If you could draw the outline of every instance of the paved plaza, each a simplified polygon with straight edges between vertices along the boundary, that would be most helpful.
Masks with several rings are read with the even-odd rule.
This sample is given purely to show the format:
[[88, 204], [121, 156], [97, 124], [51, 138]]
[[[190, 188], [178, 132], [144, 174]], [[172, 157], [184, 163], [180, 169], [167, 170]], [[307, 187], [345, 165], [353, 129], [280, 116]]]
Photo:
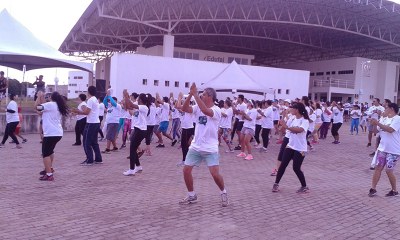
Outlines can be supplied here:
[[[74, 141], [74, 133], [67, 133], [56, 148], [55, 182], [40, 182], [38, 172], [43, 169], [38, 135], [27, 135], [29, 142], [23, 145], [23, 149], [16, 149], [10, 144], [0, 150], [0, 239], [199, 239], [400, 239], [400, 198], [383, 197], [390, 189], [386, 175], [382, 175], [378, 188], [378, 196], [371, 198], [367, 196], [371, 180], [372, 172], [369, 168], [371, 148], [366, 148], [367, 138], [365, 132], [357, 136], [349, 135], [346, 123], [341, 130], [341, 145], [333, 145], [331, 136], [317, 145], [315, 151], [307, 154], [302, 168], [311, 192], [301, 195], [295, 193], [300, 186], [290, 164], [280, 184], [281, 191], [277, 193], [270, 192], [275, 178], [270, 176], [270, 172], [275, 163], [279, 147], [273, 140], [267, 153], [255, 152], [253, 161], [238, 160], [233, 153], [225, 153], [221, 147], [221, 167], [230, 199], [230, 205], [224, 209], [220, 204], [220, 194], [205, 165], [194, 169], [195, 188], [200, 200], [195, 204], [183, 206], [177, 204], [186, 194], [181, 168], [175, 165], [181, 159], [181, 150], [176, 147], [171, 147], [168, 140], [165, 149], [155, 149], [153, 144], [153, 156], [142, 156], [143, 173], [128, 177], [121, 175], [129, 167], [128, 148], [108, 155], [103, 154], [104, 164], [92, 166], [79, 166], [84, 159], [83, 148], [71, 146]], [[101, 149], [105, 149], [105, 142], [101, 142]]]

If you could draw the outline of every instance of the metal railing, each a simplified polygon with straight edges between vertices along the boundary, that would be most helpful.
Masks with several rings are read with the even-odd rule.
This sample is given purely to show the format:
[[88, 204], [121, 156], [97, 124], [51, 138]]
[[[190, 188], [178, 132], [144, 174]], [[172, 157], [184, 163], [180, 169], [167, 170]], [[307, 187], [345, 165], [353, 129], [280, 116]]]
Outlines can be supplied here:
[[354, 89], [355, 87], [354, 80], [348, 80], [342, 79], [331, 78], [327, 79], [317, 79], [313, 80], [312, 86], [315, 87], [332, 87], [343, 88]]

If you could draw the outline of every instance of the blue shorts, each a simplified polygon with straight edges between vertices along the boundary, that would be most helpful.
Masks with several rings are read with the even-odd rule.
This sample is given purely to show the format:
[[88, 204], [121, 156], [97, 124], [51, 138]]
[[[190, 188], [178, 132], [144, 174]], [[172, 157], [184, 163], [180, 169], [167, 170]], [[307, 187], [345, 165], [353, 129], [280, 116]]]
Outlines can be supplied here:
[[196, 151], [192, 149], [189, 149], [185, 161], [185, 165], [190, 166], [199, 166], [203, 160], [204, 161], [205, 161], [207, 165], [207, 166], [211, 167], [212, 166], [218, 166], [219, 164], [219, 154], [218, 152], [214, 152], [212, 153], [208, 152]]
[[161, 122], [160, 122], [158, 130], [159, 131], [163, 133], [166, 133], [168, 129], [169, 123], [169, 121], [163, 121]]

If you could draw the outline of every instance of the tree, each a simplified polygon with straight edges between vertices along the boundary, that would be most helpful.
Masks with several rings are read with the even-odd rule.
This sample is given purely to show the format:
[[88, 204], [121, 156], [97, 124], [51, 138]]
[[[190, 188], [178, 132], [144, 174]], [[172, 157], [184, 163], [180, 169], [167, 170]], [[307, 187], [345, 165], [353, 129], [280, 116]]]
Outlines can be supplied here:
[[8, 79], [8, 92], [9, 94], [20, 95], [21, 93], [21, 84], [18, 80], [14, 79]]

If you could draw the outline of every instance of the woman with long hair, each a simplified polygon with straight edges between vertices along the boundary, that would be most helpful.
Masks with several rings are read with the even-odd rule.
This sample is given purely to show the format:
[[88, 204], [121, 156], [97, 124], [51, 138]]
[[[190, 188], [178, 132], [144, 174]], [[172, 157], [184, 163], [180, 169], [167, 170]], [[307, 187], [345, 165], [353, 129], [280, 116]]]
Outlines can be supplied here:
[[233, 112], [232, 105], [231, 101], [227, 99], [226, 101], [221, 100], [222, 102], [221, 113], [221, 117], [218, 136], [219, 134], [219, 139], [222, 138], [226, 144], [228, 148], [224, 151], [228, 153], [232, 153], [235, 151], [234, 150], [230, 141], [229, 137], [231, 132], [232, 122]]
[[134, 129], [133, 133], [130, 140], [130, 168], [126, 171], [122, 173], [126, 176], [134, 175], [143, 170], [140, 164], [139, 157], [137, 151], [142, 141], [146, 137], [147, 133], [147, 124], [146, 120], [149, 113], [149, 102], [145, 94], [141, 93], [137, 100], [139, 104], [134, 104], [129, 98], [129, 94], [126, 89], [123, 92], [125, 103], [127, 109], [136, 109], [133, 116], [133, 122], [135, 122]]
[[315, 125], [314, 129], [312, 133], [313, 140], [312, 141], [313, 144], [317, 144], [319, 139], [318, 137], [318, 133], [323, 122], [323, 115], [322, 117], [323, 111], [321, 106], [322, 105], [318, 102], [313, 105], [315, 106], [314, 109], [315, 109], [314, 113], [316, 117], [315, 121]]
[[306, 184], [306, 181], [303, 173], [301, 169], [301, 166], [305, 157], [305, 153], [307, 152], [307, 142], [306, 137], [307, 131], [309, 127], [309, 116], [304, 104], [296, 102], [291, 105], [290, 111], [294, 116], [293, 122], [292, 120], [288, 126], [285, 122], [282, 122], [282, 127], [288, 131], [289, 131], [289, 140], [285, 149], [284, 150], [281, 163], [278, 170], [275, 182], [272, 189], [273, 192], [279, 192], [279, 184], [282, 177], [290, 161], [293, 160], [293, 169], [299, 180], [302, 186], [297, 190], [297, 193], [307, 193], [309, 189]]
[[53, 165], [54, 161], [54, 149], [57, 144], [61, 139], [63, 135], [62, 120], [62, 116], [66, 116], [70, 113], [67, 105], [63, 97], [57, 92], [53, 92], [51, 95], [51, 102], [45, 102], [43, 92], [39, 91], [37, 95], [38, 97], [36, 100], [36, 110], [39, 111], [42, 116], [43, 126], [43, 132], [42, 151], [43, 161], [45, 169], [39, 173], [43, 176], [38, 179], [44, 181], [53, 181], [54, 179], [53, 173], [54, 173]]
[[[252, 155], [252, 149], [250, 141], [254, 136], [255, 132], [256, 119], [258, 114], [256, 109], [253, 107], [255, 107], [255, 103], [252, 99], [247, 102], [247, 111], [245, 112], [240, 112], [243, 117], [244, 121], [243, 128], [241, 132], [242, 136], [241, 137], [241, 153], [236, 156], [239, 157], [246, 159], [244, 160], [253, 160], [254, 158]], [[246, 148], [247, 150], [247, 156], [246, 153]]]
[[155, 98], [150, 94], [147, 94], [147, 98], [149, 102], [149, 113], [147, 116], [146, 123], [147, 121], [147, 133], [145, 141], [146, 145], [146, 147], [145, 151], [147, 156], [151, 156], [152, 155], [150, 146], [154, 131], [155, 126], [157, 123], [157, 119], [156, 113], [157, 115], [157, 110], [154, 103], [155, 102]]
[[2, 142], [0, 144], [0, 148], [3, 147], [9, 136], [10, 137], [11, 137], [14, 143], [15, 141], [16, 145], [16, 148], [22, 148], [17, 138], [14, 133], [19, 123], [18, 106], [16, 100], [17, 96], [11, 93], [10, 97], [10, 101], [7, 106], [6, 111], [6, 120], [7, 124], [5, 130]]
[[344, 112], [344, 111], [342, 103], [337, 103], [334, 101], [333, 100], [332, 104], [333, 122], [331, 131], [332, 135], [334, 138], [334, 142], [331, 143], [335, 144], [339, 144], [340, 143], [339, 138], [339, 130], [342, 124], [343, 124], [344, 116], [343, 118]]

